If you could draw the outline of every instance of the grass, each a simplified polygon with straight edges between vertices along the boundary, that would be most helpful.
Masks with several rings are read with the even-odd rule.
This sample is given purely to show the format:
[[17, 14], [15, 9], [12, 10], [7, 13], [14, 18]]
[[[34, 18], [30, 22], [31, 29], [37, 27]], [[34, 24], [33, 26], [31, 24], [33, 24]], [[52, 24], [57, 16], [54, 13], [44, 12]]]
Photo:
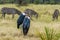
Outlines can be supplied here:
[[[16, 26], [17, 26], [16, 23], [19, 16], [17, 15], [15, 15], [15, 17], [12, 21], [12, 15], [6, 15], [5, 19], [1, 18], [0, 19], [0, 40], [59, 40], [60, 38], [60, 15], [57, 22], [57, 20], [53, 21], [52, 20], [52, 15], [55, 9], [59, 9], [60, 12], [60, 5], [40, 5], [42, 4], [37, 5], [33, 4], [29, 4], [28, 6], [22, 6], [18, 7], [14, 4], [3, 4], [5, 5], [0, 5], [0, 9], [4, 7], [16, 8], [17, 9], [23, 12], [24, 10], [28, 8], [34, 10], [39, 14], [39, 18], [37, 19], [36, 20], [33, 16], [34, 21], [31, 20], [31, 25], [27, 36], [25, 37], [24, 37], [21, 29], [18, 30]], [[2, 14], [1, 13], [0, 11], [0, 18]]]
[[53, 28], [45, 27], [44, 30], [45, 28], [45, 32], [43, 33], [38, 32], [38, 34], [41, 39], [42, 40], [59, 40], [60, 36], [60, 33], [56, 33], [56, 32]]

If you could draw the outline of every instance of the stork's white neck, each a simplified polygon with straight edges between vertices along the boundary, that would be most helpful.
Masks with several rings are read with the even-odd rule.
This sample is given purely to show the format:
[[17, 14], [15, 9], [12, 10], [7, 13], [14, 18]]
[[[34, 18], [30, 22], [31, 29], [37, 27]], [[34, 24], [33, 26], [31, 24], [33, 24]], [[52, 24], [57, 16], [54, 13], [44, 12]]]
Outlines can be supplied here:
[[30, 19], [30, 17], [27, 18]]
[[21, 13], [24, 15], [25, 15], [25, 13]]

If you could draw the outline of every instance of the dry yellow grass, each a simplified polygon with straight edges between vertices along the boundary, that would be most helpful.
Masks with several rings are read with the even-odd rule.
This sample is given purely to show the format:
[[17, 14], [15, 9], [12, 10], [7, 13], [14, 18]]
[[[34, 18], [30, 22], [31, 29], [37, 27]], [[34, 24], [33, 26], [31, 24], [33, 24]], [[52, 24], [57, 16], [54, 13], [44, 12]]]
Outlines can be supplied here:
[[[24, 37], [22, 31], [21, 27], [18, 31], [16, 23], [19, 16], [17, 15], [15, 15], [15, 17], [12, 21], [12, 16], [10, 15], [6, 15], [6, 18], [5, 19], [1, 18], [0, 17], [0, 40], [41, 40], [40, 36], [39, 38], [39, 33], [40, 33], [44, 34], [45, 32], [44, 26], [45, 27], [53, 28], [57, 34], [58, 33], [60, 32], [60, 15], [58, 21], [54, 21], [53, 23], [52, 19], [52, 15], [55, 9], [59, 9], [60, 11], [60, 5], [39, 5], [29, 4], [29, 6], [22, 6], [18, 7], [14, 4], [7, 4], [3, 5], [0, 5], [0, 9], [3, 7], [8, 7], [12, 8], [12, 7], [17, 9], [23, 12], [25, 9], [29, 8], [35, 10], [37, 13], [38, 11], [39, 17], [37, 20], [34, 18], [33, 17], [34, 21], [31, 21], [31, 25], [27, 36]], [[1, 13], [0, 16], [1, 17]], [[46, 14], [46, 12], [47, 12], [47, 13]]]

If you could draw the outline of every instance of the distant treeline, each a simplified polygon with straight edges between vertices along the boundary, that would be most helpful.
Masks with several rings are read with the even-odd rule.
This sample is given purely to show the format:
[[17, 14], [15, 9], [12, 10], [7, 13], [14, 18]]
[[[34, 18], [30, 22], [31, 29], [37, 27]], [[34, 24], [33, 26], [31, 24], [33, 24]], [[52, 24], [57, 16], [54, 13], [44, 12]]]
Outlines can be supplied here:
[[0, 0], [0, 4], [9, 3], [20, 3], [24, 2], [29, 3], [40, 4], [60, 4], [60, 0]]

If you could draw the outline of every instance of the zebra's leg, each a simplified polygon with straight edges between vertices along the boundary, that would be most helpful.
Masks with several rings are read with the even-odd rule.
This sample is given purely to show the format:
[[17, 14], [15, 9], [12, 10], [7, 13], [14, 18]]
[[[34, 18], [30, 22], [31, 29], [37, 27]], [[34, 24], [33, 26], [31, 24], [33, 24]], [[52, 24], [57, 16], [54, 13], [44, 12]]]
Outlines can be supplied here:
[[5, 13], [1, 15], [4, 17], [5, 20]]
[[56, 20], [58, 20], [58, 16], [56, 16]]
[[55, 15], [52, 15], [53, 20], [51, 21], [54, 21], [56, 17]]
[[1, 17], [2, 19], [3, 15], [3, 13]]
[[5, 20], [5, 13], [2, 13], [1, 19], [3, 16]]
[[14, 17], [14, 13], [12, 16], [12, 20]]
[[56, 18], [53, 18], [53, 22], [55, 19]]
[[38, 19], [38, 13], [36, 16], [36, 19]]

